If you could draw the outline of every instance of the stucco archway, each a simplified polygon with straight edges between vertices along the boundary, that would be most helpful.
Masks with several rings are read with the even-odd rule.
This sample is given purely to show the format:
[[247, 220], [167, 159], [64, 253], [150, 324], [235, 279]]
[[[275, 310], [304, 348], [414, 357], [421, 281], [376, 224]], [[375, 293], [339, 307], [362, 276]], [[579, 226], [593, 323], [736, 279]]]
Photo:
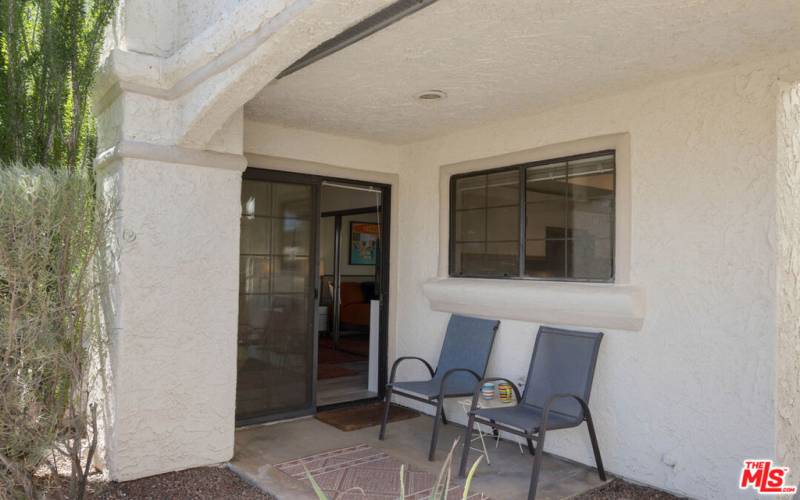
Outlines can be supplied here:
[[[294, 14], [291, 20], [278, 19], [280, 28], [222, 72], [215, 75], [193, 88], [181, 97], [183, 131], [179, 143], [193, 147], [207, 144], [227, 119], [253, 97], [285, 68], [317, 45], [373, 12], [392, 2], [389, 0], [295, 0]], [[245, 53], [252, 42], [244, 39], [238, 47], [237, 52]]]
[[[311, 0], [162, 2], [158, 0], [122, 2], [111, 30], [95, 91], [100, 155], [96, 161], [99, 189], [117, 195], [120, 215], [115, 221], [119, 244], [108, 313], [112, 335], [110, 393], [104, 413], [104, 457], [112, 480], [125, 480], [229, 460], [233, 455], [236, 371], [236, 340], [238, 301], [238, 260], [241, 177], [246, 161], [242, 153], [242, 106], [286, 66], [329, 37], [386, 4], [387, 0]], [[176, 27], [193, 26], [198, 33], [185, 41], [173, 33]], [[207, 17], [228, 6], [222, 20], [197, 18], [198, 9]]]

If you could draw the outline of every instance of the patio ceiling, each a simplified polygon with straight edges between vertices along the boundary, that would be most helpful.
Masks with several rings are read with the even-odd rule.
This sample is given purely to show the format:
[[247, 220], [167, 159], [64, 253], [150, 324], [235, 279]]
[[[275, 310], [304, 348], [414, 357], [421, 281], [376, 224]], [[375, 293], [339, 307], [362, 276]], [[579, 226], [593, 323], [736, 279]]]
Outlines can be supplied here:
[[[800, 47], [800, 2], [789, 0], [607, 0], [548, 0], [526, 1], [492, 0], [439, 0], [435, 4], [345, 49], [265, 87], [244, 109], [249, 119], [394, 143], [407, 143], [492, 121], [536, 112], [575, 101], [616, 92], [663, 79], [673, 79], [698, 70], [718, 68]], [[447, 99], [433, 102], [416, 100], [413, 95], [431, 88], [446, 91]]]

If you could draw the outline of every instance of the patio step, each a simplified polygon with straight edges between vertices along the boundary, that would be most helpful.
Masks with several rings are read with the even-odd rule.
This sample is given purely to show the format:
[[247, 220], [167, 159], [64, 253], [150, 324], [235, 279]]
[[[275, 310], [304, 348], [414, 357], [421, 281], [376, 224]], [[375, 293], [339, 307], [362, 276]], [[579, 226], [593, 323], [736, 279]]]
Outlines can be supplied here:
[[258, 468], [256, 472], [251, 471], [232, 463], [227, 463], [226, 466], [233, 472], [250, 484], [275, 497], [280, 500], [319, 500], [311, 487], [307, 484], [297, 480], [282, 472], [270, 465], [264, 465]]

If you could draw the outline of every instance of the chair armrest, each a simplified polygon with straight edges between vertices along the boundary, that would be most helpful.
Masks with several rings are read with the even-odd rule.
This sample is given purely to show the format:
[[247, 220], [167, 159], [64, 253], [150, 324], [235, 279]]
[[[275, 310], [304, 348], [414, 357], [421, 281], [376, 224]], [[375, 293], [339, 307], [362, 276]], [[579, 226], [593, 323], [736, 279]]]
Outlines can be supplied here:
[[389, 383], [390, 384], [394, 383], [397, 368], [399, 364], [403, 361], [410, 360], [416, 360], [421, 362], [425, 365], [428, 370], [432, 379], [434, 375], [434, 371], [430, 364], [425, 360], [419, 357], [409, 356], [399, 358], [393, 363], [390, 376]]
[[588, 404], [580, 396], [569, 393], [559, 393], [551, 396], [546, 403], [543, 410], [541, 425], [539, 431], [546, 430], [549, 413], [553, 404], [559, 399], [568, 398], [573, 398], [581, 405], [584, 415], [584, 420], [589, 413]]
[[442, 378], [442, 381], [440, 387], [440, 399], [444, 398], [445, 389], [446, 381], [452, 374], [460, 372], [466, 372], [470, 374], [479, 382], [481, 378], [479, 374], [472, 370], [464, 368], [455, 368], [447, 371]]
[[493, 377], [489, 378], [480, 379], [475, 389], [470, 410], [470, 413], [476, 410], [481, 387], [486, 383], [490, 382], [501, 381], [507, 382], [512, 388], [518, 404], [521, 400], [521, 395], [519, 390], [517, 386], [510, 380], [506, 378], [500, 377]]

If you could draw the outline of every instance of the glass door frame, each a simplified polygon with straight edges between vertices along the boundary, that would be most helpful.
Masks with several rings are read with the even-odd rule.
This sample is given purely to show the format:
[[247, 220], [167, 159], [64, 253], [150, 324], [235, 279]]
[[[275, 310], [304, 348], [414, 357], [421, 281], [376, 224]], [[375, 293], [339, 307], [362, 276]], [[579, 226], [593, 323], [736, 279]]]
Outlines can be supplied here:
[[[310, 222], [312, 226], [312, 236], [309, 251], [310, 260], [308, 280], [310, 284], [306, 296], [308, 305], [306, 315], [306, 333], [311, 341], [312, 353], [308, 361], [310, 368], [310, 380], [308, 386], [309, 393], [308, 404], [300, 408], [267, 412], [260, 416], [237, 419], [236, 426], [242, 426], [315, 414], [316, 408], [316, 396], [318, 345], [316, 334], [316, 305], [319, 289], [318, 281], [319, 251], [319, 239], [320, 187], [318, 183], [311, 181], [300, 174], [253, 168], [247, 168], [242, 176], [243, 180], [288, 184], [295, 184], [309, 186], [311, 190], [311, 211]], [[237, 391], [238, 389], [238, 369], [237, 371]]]
[[317, 304], [321, 293], [319, 276], [320, 256], [320, 201], [322, 184], [326, 181], [376, 188], [381, 191], [380, 223], [381, 227], [380, 242], [380, 291], [379, 295], [380, 307], [379, 330], [378, 393], [376, 400], [382, 400], [385, 395], [385, 389], [388, 379], [388, 343], [390, 268], [390, 258], [391, 186], [387, 184], [344, 178], [332, 177], [252, 167], [248, 167], [243, 173], [242, 178], [248, 180], [309, 185], [312, 190], [312, 217], [314, 221], [314, 228], [310, 254], [314, 257], [310, 270], [313, 285], [309, 291], [308, 325], [313, 342], [311, 365], [311, 391], [310, 406], [295, 410], [271, 413], [258, 417], [236, 420], [236, 427], [311, 415], [317, 413], [318, 348], [319, 342]]

